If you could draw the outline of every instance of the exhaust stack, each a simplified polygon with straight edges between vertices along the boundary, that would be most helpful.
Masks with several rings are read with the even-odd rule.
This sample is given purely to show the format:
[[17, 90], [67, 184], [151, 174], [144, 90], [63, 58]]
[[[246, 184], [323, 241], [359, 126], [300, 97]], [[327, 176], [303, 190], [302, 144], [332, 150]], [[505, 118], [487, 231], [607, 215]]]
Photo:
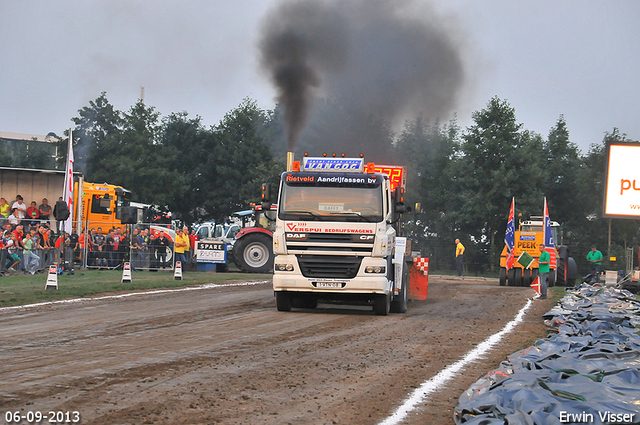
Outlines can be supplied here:
[[294, 153], [293, 151], [288, 151], [287, 154], [287, 158], [286, 171], [290, 172], [293, 171]]

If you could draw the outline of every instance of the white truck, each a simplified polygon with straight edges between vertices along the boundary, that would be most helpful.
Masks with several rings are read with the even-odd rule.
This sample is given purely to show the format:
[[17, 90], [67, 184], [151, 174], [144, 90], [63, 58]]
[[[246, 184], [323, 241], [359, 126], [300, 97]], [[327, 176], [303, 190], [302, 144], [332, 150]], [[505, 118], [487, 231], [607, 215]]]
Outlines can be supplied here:
[[[275, 256], [273, 285], [278, 311], [289, 311], [293, 308], [315, 308], [321, 299], [336, 300], [347, 303], [359, 304], [364, 302], [372, 306], [375, 314], [386, 315], [390, 312], [406, 313], [409, 282], [405, 258], [410, 249], [401, 235], [401, 214], [409, 210], [404, 206], [404, 167], [377, 166], [372, 163], [365, 164], [364, 158], [304, 157], [302, 167], [298, 161], [293, 162], [292, 171], [283, 172], [281, 178], [275, 231], [273, 235], [273, 247]], [[269, 202], [269, 187], [263, 184], [263, 209]]]

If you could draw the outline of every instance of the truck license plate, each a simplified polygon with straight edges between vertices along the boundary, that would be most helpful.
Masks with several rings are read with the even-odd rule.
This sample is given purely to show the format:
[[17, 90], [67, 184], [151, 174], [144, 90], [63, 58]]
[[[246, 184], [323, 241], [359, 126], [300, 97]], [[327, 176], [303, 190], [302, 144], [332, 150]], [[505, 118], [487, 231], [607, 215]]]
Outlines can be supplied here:
[[343, 283], [341, 282], [316, 282], [316, 287], [319, 288], [336, 288], [340, 289], [343, 287]]

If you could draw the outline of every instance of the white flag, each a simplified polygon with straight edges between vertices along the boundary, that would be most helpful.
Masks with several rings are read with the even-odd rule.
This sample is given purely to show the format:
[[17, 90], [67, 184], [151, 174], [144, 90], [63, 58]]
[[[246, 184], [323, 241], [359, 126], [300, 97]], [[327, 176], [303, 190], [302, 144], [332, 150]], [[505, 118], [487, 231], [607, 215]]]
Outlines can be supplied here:
[[66, 166], [65, 177], [65, 182], [63, 199], [67, 204], [70, 214], [64, 225], [63, 230], [69, 234], [73, 233], [72, 232], [74, 210], [73, 193], [74, 188], [73, 181], [73, 160], [74, 162], [72, 143], [72, 130], [70, 130], [69, 135], [68, 157]]

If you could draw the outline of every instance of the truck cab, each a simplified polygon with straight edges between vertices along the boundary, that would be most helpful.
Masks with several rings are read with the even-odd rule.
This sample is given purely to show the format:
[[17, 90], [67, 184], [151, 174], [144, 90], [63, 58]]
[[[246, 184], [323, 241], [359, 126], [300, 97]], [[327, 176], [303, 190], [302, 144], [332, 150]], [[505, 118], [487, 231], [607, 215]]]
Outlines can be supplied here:
[[[405, 238], [399, 238], [397, 227], [402, 209], [392, 189], [392, 183], [388, 174], [376, 172], [374, 164], [368, 164], [365, 171], [363, 158], [305, 158], [302, 170], [294, 164], [294, 171], [284, 172], [281, 177], [276, 224], [273, 240], [275, 259], [273, 284], [278, 311], [287, 311], [294, 307], [314, 308], [320, 299], [338, 300], [344, 302], [371, 303], [376, 314], [385, 315], [390, 311], [406, 312], [408, 281], [402, 269], [405, 249]], [[404, 188], [398, 188], [403, 194]]]

